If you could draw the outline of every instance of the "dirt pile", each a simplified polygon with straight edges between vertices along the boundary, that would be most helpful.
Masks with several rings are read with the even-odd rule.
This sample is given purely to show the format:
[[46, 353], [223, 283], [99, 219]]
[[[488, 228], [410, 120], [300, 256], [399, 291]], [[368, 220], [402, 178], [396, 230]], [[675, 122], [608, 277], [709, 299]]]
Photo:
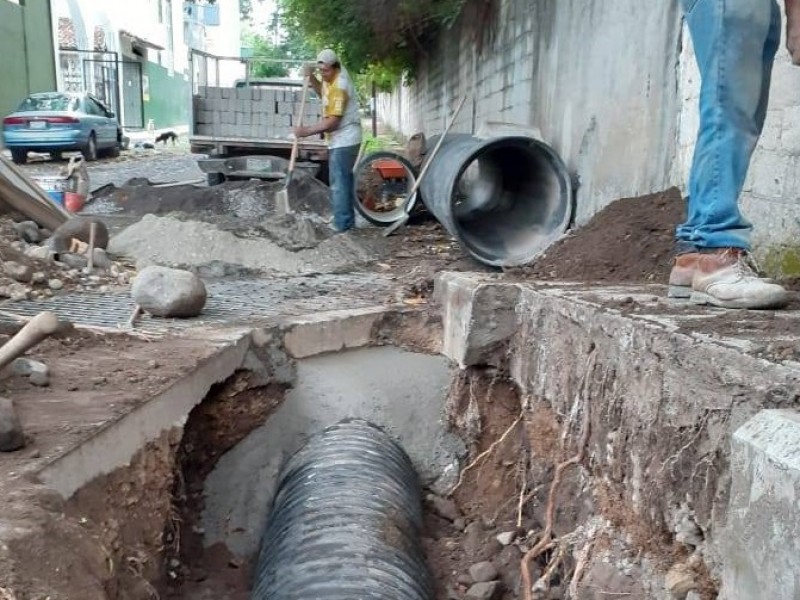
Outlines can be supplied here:
[[525, 276], [539, 279], [606, 282], [666, 282], [671, 266], [675, 227], [685, 219], [685, 204], [678, 189], [672, 188], [663, 192], [641, 197], [621, 199], [612, 203], [596, 215], [584, 226], [574, 231], [548, 249], [546, 253], [530, 266], [517, 270]]
[[[243, 181], [231, 181], [212, 187], [193, 185], [156, 185], [145, 179], [132, 179], [119, 188], [111, 184], [97, 190], [81, 213], [88, 215], [121, 215], [142, 216], [150, 214], [165, 215], [177, 212], [191, 214], [195, 218], [211, 219], [215, 222], [233, 220], [250, 223], [259, 222], [274, 214], [274, 196], [283, 186], [283, 182]], [[298, 173], [291, 183], [289, 190], [290, 205], [295, 212], [325, 215], [329, 213], [329, 188], [316, 179]]]
[[60, 290], [107, 290], [114, 286], [127, 285], [131, 277], [131, 269], [123, 264], [113, 261], [101, 251], [95, 252], [95, 267], [91, 273], [83, 272], [88, 263], [86, 255], [77, 248], [75, 253], [53, 253], [46, 243], [49, 232], [38, 228], [33, 222], [16, 223], [9, 218], [1, 218], [0, 223], [0, 298], [9, 298], [13, 300], [36, 299], [48, 297]]

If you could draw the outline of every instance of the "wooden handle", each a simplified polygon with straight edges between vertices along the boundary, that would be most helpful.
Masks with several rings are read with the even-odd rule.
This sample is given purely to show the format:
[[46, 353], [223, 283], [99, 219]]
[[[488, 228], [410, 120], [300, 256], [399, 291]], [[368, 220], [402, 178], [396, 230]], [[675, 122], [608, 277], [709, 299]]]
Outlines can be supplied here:
[[[296, 126], [298, 127], [302, 126], [305, 108], [308, 86], [309, 83], [307, 78], [304, 78], [303, 83], [303, 89], [300, 109], [296, 121]], [[293, 144], [288, 172], [289, 174], [293, 172], [296, 161], [298, 151], [299, 137], [295, 136]]]
[[0, 349], [0, 369], [6, 366], [50, 335], [57, 331], [59, 324], [57, 316], [51, 312], [46, 311], [40, 313], [34, 317], [27, 323], [7, 342]]
[[88, 250], [87, 265], [87, 271], [91, 273], [93, 269], [93, 260], [95, 243], [97, 223], [92, 221], [90, 224], [90, 230]]

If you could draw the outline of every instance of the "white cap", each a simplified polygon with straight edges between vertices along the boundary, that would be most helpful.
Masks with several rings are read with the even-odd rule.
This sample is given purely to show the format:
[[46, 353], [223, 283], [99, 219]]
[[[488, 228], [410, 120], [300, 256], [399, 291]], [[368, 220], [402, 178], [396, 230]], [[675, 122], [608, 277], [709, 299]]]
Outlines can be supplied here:
[[339, 62], [338, 56], [336, 54], [332, 49], [324, 49], [318, 54], [317, 59], [317, 63], [322, 63], [326, 65], [332, 65], [335, 63]]

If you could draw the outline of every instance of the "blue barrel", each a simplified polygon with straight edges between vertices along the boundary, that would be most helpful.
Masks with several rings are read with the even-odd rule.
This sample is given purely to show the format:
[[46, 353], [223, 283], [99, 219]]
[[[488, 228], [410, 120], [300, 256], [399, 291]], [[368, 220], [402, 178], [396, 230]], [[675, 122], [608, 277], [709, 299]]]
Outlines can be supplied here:
[[420, 483], [410, 460], [401, 447], [379, 428], [366, 422], [354, 420], [340, 423], [315, 436], [287, 462], [280, 474], [273, 504], [263, 536], [251, 599], [256, 600], [367, 600], [433, 600], [434, 588], [420, 540], [423, 521]]

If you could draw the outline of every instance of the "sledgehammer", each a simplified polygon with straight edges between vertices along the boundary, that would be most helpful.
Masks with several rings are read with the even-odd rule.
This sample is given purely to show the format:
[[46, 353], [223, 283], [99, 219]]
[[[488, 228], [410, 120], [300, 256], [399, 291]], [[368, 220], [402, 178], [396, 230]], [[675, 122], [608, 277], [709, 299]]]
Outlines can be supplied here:
[[35, 316], [27, 323], [7, 342], [0, 349], [0, 370], [12, 362], [17, 358], [57, 331], [59, 327], [59, 320], [53, 312], [45, 311]]

